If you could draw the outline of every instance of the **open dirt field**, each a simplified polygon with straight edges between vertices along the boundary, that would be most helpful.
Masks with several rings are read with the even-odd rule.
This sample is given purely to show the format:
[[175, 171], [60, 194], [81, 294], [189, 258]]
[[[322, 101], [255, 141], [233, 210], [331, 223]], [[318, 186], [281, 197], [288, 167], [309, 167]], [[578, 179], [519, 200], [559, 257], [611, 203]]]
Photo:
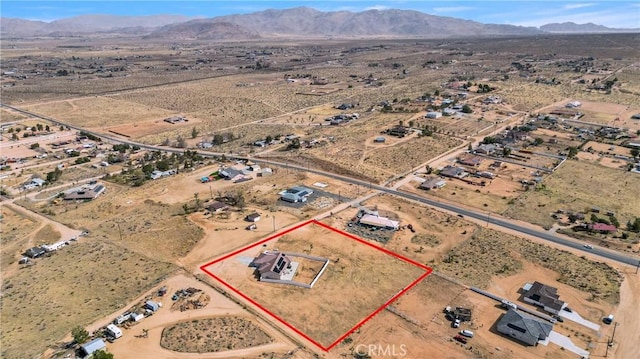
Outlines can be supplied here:
[[239, 317], [215, 317], [217, 318], [200, 319], [196, 319], [186, 322], [180, 322], [167, 327], [163, 331], [160, 345], [167, 349], [179, 352], [195, 353], [218, 352], [251, 347], [258, 346], [270, 343], [272, 340], [268, 335], [250, 321]]
[[613, 304], [618, 304], [620, 297], [620, 284], [622, 280], [621, 274], [615, 269], [604, 263], [600, 263], [576, 256], [565, 251], [550, 248], [544, 245], [529, 242], [514, 236], [500, 233], [490, 229], [483, 228], [477, 231], [468, 241], [452, 250], [439, 261], [434, 264], [434, 270], [450, 275], [466, 283], [483, 288], [488, 288], [494, 276], [505, 277], [521, 272], [526, 261], [557, 272], [557, 281], [571, 286], [589, 294], [592, 301], [600, 301]]
[[[255, 155], [265, 150], [249, 145], [256, 140], [295, 132], [302, 140], [325, 139], [325, 145], [285, 152], [273, 145], [261, 155], [380, 183], [422, 164], [460, 144], [464, 137], [511, 116], [515, 123], [526, 113], [542, 113], [576, 99], [583, 103], [584, 120], [629, 128], [634, 133], [640, 124], [629, 116], [640, 111], [639, 75], [632, 35], [560, 36], [466, 40], [368, 40], [279, 41], [212, 44], [206, 41], [181, 44], [125, 39], [39, 39], [27, 42], [13, 39], [3, 47], [3, 65], [29, 74], [28, 78], [3, 78], [3, 101], [90, 129], [123, 133], [143, 143], [158, 144], [182, 136], [191, 147], [220, 133], [231, 133], [238, 138], [211, 150]], [[50, 217], [29, 217], [3, 210], [2, 243], [2, 358], [34, 357], [66, 335], [73, 326], [99, 320], [88, 329], [95, 330], [140, 299], [140, 295], [177, 267], [200, 273], [197, 266], [297, 222], [327, 212], [326, 222], [343, 229], [357, 208], [331, 214], [334, 205], [364, 196], [368, 189], [281, 167], [274, 168], [274, 175], [236, 185], [224, 180], [201, 185], [199, 178], [218, 169], [215, 165], [129, 188], [106, 181], [107, 192], [94, 202], [51, 204], [43, 199], [56, 193], [51, 189], [26, 195], [19, 203]], [[478, 285], [515, 300], [523, 282], [547, 277], [576, 311], [594, 321], [612, 311], [621, 323], [612, 352], [624, 359], [636, 356], [638, 281], [628, 273], [625, 281], [609, 266], [482, 228], [458, 218], [383, 195], [364, 202], [415, 228], [393, 232], [384, 247], [422, 263], [433, 264], [454, 280], [431, 276], [369, 321], [325, 357], [334, 359], [353, 356], [356, 344], [406, 344], [408, 358], [570, 358], [575, 356], [554, 346], [525, 348], [491, 331], [501, 311], [493, 302], [466, 291], [461, 283]], [[359, 243], [312, 230], [297, 237], [293, 233], [275, 242], [279, 248], [326, 256], [332, 262], [312, 290], [259, 283], [245, 263], [264, 247], [227, 259], [214, 269], [323, 345], [328, 345], [419, 275], [419, 269]], [[547, 226], [555, 209], [582, 210], [595, 206], [615, 212], [621, 223], [640, 215], [633, 193], [640, 192], [639, 176], [616, 169], [618, 163], [583, 152], [543, 180], [540, 190], [524, 192], [519, 180], [531, 179], [533, 169], [508, 164], [494, 171], [499, 176], [484, 188], [454, 180], [427, 195], [494, 213], [503, 213]], [[209, 287], [205, 288], [212, 301], [204, 308], [182, 312], [169, 310], [170, 298], [162, 298], [164, 309], [125, 331], [125, 336], [107, 347], [117, 357], [130, 357], [132, 352], [148, 358], [312, 358], [311, 348], [298, 350], [295, 343], [262, 319], [268, 318], [247, 305], [244, 309]], [[224, 317], [240, 321], [274, 340], [255, 347], [203, 354], [170, 351], [161, 347], [162, 330], [198, 320], [198, 331]], [[422, 126], [426, 103], [416, 99], [428, 93], [463, 91], [446, 83], [465, 82], [467, 77], [497, 88], [489, 94], [467, 91], [474, 113], [465, 119], [439, 118], [434, 137], [386, 137], [385, 145], [372, 142], [382, 131], [400, 123]], [[89, 237], [25, 268], [17, 267], [18, 252], [41, 242], [68, 237], [73, 228], [90, 230]], [[473, 307], [475, 338], [466, 346], [451, 340], [455, 332], [440, 312], [447, 304]], [[242, 193], [247, 203], [224, 214], [206, 214], [203, 209], [186, 215], [188, 207], [228, 191]], [[328, 183], [323, 195], [299, 207], [279, 203], [278, 192], [294, 184], [312, 188], [314, 181]], [[604, 327], [600, 337], [566, 322], [556, 327], [582, 347], [593, 344], [593, 356], [603, 355], [604, 341], [614, 326]], [[58, 162], [49, 158], [16, 165], [23, 174], [5, 179], [4, 186], [16, 185], [34, 175], [46, 175]], [[33, 156], [26, 148], [35, 140], [45, 147], [64, 133], [55, 132], [49, 136], [2, 143], [2, 155]], [[578, 143], [569, 133], [544, 133], [542, 150], [553, 153]], [[105, 171], [67, 164], [60, 185], [99, 176]], [[317, 126], [328, 116], [345, 112], [362, 114], [359, 119], [342, 126]], [[610, 94], [590, 90], [579, 79], [619, 79]], [[165, 282], [171, 290], [202, 285], [189, 276], [177, 276]], [[583, 61], [587, 47], [597, 74], [574, 71], [575, 61]], [[36, 121], [2, 109], [0, 122], [21, 121], [20, 127]], [[407, 113], [380, 113], [382, 101], [409, 107]], [[262, 215], [255, 231], [245, 230], [245, 216], [255, 210]], [[270, 67], [258, 70], [253, 52], [271, 53]], [[300, 279], [308, 282], [319, 268], [302, 263]], [[164, 124], [162, 118], [183, 114], [190, 121], [182, 125]], [[500, 96], [505, 103], [490, 106], [479, 103], [490, 94]], [[514, 61], [532, 65], [532, 72], [515, 69]], [[422, 194], [415, 181], [400, 189]], [[347, 112], [334, 109], [342, 102], [356, 105]], [[57, 69], [74, 68], [72, 76], [57, 76]], [[328, 85], [309, 85], [311, 78], [326, 78]], [[203, 344], [209, 331], [197, 339], [184, 341]], [[303, 80], [289, 84], [286, 79], [300, 75]], [[547, 141], [555, 136], [562, 138], [557, 145]], [[528, 163], [546, 164], [536, 157]], [[55, 65], [38, 66], [41, 60]], [[193, 127], [200, 133], [191, 139]]]
[[[66, 247], [49, 257], [38, 259], [35, 265], [19, 270], [15, 275], [4, 279], [1, 314], [3, 319], [1, 338], [3, 343], [2, 356], [6, 358], [16, 358], [33, 357], [43, 352], [50, 345], [59, 340], [75, 326], [82, 325], [108, 314], [121, 307], [143, 290], [157, 283], [171, 271], [175, 269], [173, 265], [152, 260], [117, 245], [83, 237], [78, 243]], [[117, 268], [117, 270], [105, 270], [105, 268]]]
[[176, 113], [169, 110], [147, 106], [122, 99], [117, 100], [105, 97], [96, 97], [92, 98], [86, 98], [61, 102], [55, 102], [41, 105], [27, 106], [27, 110], [91, 129], [98, 129], [112, 126], [132, 123], [141, 121], [158, 120], [175, 115]]
[[172, 262], [189, 252], [192, 248], [202, 237], [203, 230], [183, 215], [184, 211], [178, 203], [173, 205], [154, 201], [145, 194], [144, 187], [131, 188], [106, 182], [107, 192], [91, 202], [81, 203], [75, 203], [63, 202], [58, 205], [51, 205], [45, 202], [36, 204], [25, 202], [28, 207], [35, 207], [38, 212], [46, 208], [53, 213], [53, 218], [74, 228], [89, 230], [93, 237], [114, 241], [127, 248], [149, 257], [152, 252], [155, 259]]
[[[308, 224], [270, 242], [266, 243], [267, 247], [251, 248], [221, 262], [208, 266], [207, 270], [220, 277], [248, 296], [322, 345], [328, 346], [379, 307], [387, 300], [422, 274], [424, 270], [412, 264], [400, 260], [373, 248], [314, 224]], [[280, 284], [264, 283], [256, 280], [253, 269], [246, 265], [264, 249], [275, 249], [308, 254], [328, 258], [331, 262], [313, 288], [307, 289]], [[376, 287], [375, 292], [370, 292], [366, 289]], [[367, 296], [361, 296], [356, 293], [367, 292]], [[404, 273], [401, 277], [393, 273]], [[350, 295], [343, 295], [339, 293], [353, 293]]]
[[543, 182], [546, 187], [542, 190], [530, 190], [518, 198], [515, 203], [504, 213], [509, 216], [545, 226], [550, 226], [553, 222], [550, 214], [558, 209], [577, 211], [587, 210], [595, 206], [600, 208], [604, 211], [614, 211], [620, 223], [625, 223], [629, 220], [640, 216], [640, 202], [625, 200], [632, 193], [640, 193], [640, 177], [633, 173], [612, 169], [583, 161], [567, 160], [557, 171], [546, 177]]

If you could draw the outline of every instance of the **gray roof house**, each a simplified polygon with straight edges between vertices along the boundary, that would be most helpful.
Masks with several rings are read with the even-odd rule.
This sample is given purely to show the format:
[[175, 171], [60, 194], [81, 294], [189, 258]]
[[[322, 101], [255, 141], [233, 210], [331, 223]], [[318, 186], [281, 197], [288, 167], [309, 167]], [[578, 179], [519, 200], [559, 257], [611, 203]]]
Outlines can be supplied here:
[[308, 196], [312, 195], [314, 190], [304, 187], [300, 186], [296, 186], [288, 189], [280, 193], [280, 199], [284, 201], [293, 203], [302, 202], [306, 202]]
[[89, 356], [99, 350], [103, 350], [106, 348], [106, 344], [104, 342], [101, 338], [96, 338], [82, 345], [81, 346], [81, 351], [87, 356]]
[[542, 321], [534, 317], [521, 312], [510, 309], [500, 318], [497, 324], [497, 331], [528, 345], [535, 346], [537, 345], [539, 340], [545, 340], [549, 335], [553, 328], [552, 324], [548, 322]]
[[546, 285], [536, 281], [530, 285], [528, 284], [523, 288], [526, 292], [524, 296], [524, 301], [535, 305], [541, 307], [546, 311], [550, 313], [557, 314], [566, 306], [566, 303], [560, 300], [557, 292], [557, 288]]
[[277, 280], [281, 279], [281, 275], [284, 270], [289, 267], [291, 263], [291, 259], [281, 252], [265, 252], [261, 254], [251, 262], [250, 266], [256, 268], [260, 274], [260, 279], [273, 279]]
[[465, 177], [467, 173], [465, 171], [463, 168], [447, 165], [440, 171], [440, 175], [446, 177], [457, 178], [461, 178]]
[[432, 189], [441, 188], [445, 186], [446, 185], [446, 181], [438, 177], [429, 177], [422, 183], [419, 186], [420, 189], [430, 190]]

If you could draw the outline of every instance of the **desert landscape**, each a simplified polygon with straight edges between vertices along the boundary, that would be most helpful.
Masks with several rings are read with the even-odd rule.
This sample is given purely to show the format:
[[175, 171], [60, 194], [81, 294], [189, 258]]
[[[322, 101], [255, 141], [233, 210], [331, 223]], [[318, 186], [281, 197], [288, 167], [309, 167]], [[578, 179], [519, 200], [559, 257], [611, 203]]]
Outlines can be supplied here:
[[405, 358], [636, 358], [640, 325], [636, 299], [640, 290], [640, 139], [640, 52], [637, 31], [563, 24], [535, 27], [489, 24], [407, 10], [322, 11], [303, 7], [202, 18], [180, 16], [80, 17], [48, 22], [2, 17], [0, 79], [2, 95], [0, 114], [0, 357], [5, 358]]

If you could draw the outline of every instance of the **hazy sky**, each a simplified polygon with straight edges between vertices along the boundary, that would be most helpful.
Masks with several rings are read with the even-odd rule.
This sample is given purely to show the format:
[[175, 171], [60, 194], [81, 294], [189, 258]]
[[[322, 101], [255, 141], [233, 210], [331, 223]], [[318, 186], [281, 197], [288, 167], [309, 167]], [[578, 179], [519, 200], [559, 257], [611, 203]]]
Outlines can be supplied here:
[[180, 14], [190, 16], [212, 17], [220, 15], [254, 12], [272, 8], [279, 9], [306, 6], [325, 11], [363, 11], [373, 9], [381, 10], [391, 8], [415, 10], [435, 15], [453, 17], [472, 20], [484, 23], [509, 24], [528, 26], [539, 26], [547, 23], [571, 21], [577, 23], [585, 23], [590, 22], [610, 27], [631, 28], [640, 28], [640, 1], [524, 1], [520, 0], [504, 1], [500, 0], [490, 1], [469, 0], [465, 1], [431, 0], [413, 1], [409, 0], [387, 1], [306, 1], [302, 0], [276, 1], [219, 1], [215, 0], [185, 1], [178, 0], [166, 1], [58, 1], [54, 0], [44, 1], [9, 1], [1, 0], [0, 10], [2, 17], [16, 17], [35, 20], [51, 21], [57, 19], [85, 14], [147, 15], [162, 14]]

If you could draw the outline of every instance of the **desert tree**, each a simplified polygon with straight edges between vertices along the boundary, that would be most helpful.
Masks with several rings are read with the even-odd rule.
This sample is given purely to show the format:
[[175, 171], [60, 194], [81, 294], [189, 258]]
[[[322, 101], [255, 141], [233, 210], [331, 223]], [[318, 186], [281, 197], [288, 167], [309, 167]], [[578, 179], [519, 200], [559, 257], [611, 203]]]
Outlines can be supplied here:
[[89, 338], [90, 337], [88, 331], [83, 327], [81, 326], [77, 326], [73, 328], [71, 332], [74, 340], [76, 343], [81, 344], [85, 343]]
[[114, 354], [107, 352], [103, 350], [96, 350], [98, 351], [94, 352], [92, 358], [95, 359], [112, 359], [114, 358]]

